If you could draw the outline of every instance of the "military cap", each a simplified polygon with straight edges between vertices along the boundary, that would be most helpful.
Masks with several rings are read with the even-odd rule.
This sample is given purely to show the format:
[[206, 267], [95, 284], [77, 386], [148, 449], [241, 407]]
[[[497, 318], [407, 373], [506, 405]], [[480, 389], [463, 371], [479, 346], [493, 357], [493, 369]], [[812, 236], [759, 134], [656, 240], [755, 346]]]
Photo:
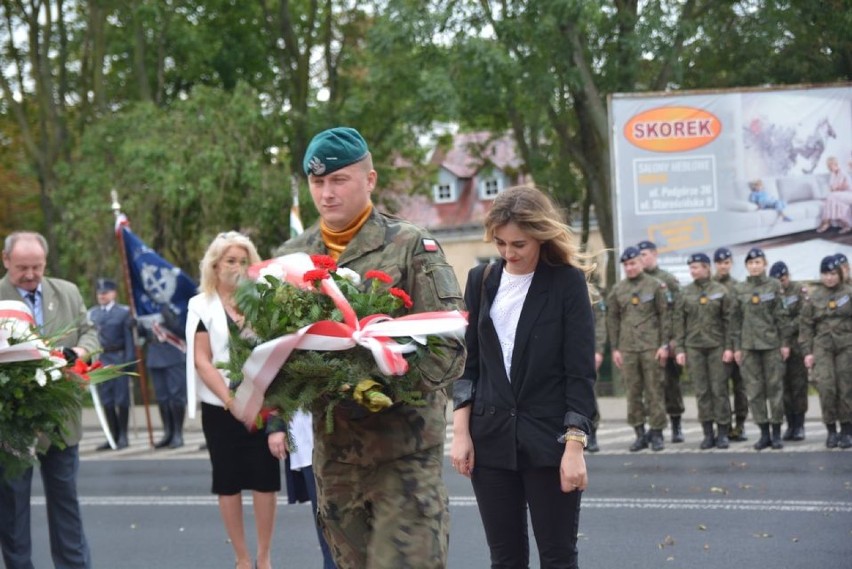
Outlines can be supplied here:
[[842, 253], [836, 253], [835, 256], [839, 264], [848, 264], [848, 259], [846, 255]]
[[820, 272], [825, 273], [839, 270], [840, 263], [835, 255], [830, 255], [823, 258], [820, 264]]
[[105, 278], [99, 278], [96, 282], [96, 292], [102, 292], [113, 291], [117, 290], [117, 284], [113, 280]]
[[753, 259], [761, 258], [765, 259], [765, 254], [763, 250], [755, 247], [749, 250], [745, 258], [746, 262]]
[[625, 248], [619, 260], [623, 263], [631, 259], [638, 257], [640, 253], [639, 248], [632, 246]]
[[369, 151], [367, 144], [359, 132], [353, 128], [345, 127], [337, 127], [320, 132], [314, 137], [309, 144], [303, 160], [303, 168], [306, 175], [323, 176], [360, 161], [368, 155]]
[[720, 247], [714, 252], [714, 256], [713, 258], [715, 262], [723, 261], [732, 258], [732, 253], [730, 249], [726, 247]]
[[698, 263], [703, 263], [710, 264], [710, 258], [705, 253], [699, 252], [698, 253], [694, 253], [688, 257], [687, 264]]
[[774, 278], [780, 278], [785, 275], [789, 275], [789, 271], [787, 265], [782, 261], [777, 261], [770, 267], [769, 275]]
[[645, 250], [657, 250], [657, 246], [654, 242], [647, 240], [643, 240], [638, 243], [637, 246], [640, 251]]

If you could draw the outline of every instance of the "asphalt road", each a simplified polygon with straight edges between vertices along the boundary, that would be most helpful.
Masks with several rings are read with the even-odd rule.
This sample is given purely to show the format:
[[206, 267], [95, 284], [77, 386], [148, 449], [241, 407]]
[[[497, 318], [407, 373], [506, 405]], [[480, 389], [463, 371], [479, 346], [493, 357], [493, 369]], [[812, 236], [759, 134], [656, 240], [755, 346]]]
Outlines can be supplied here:
[[[629, 428], [614, 424], [601, 429], [602, 453], [587, 457], [591, 483], [582, 501], [580, 556], [583, 569], [676, 568], [755, 568], [850, 567], [852, 555], [852, 451], [827, 451], [822, 445], [824, 435], [817, 423], [808, 423], [808, 441], [790, 444], [782, 451], [752, 451], [749, 443], [740, 443], [725, 451], [697, 451], [700, 427], [692, 421], [686, 424], [687, 442], [658, 453], [628, 453], [625, 449], [631, 438]], [[197, 449], [201, 434], [190, 429], [188, 446], [172, 451], [151, 451], [137, 438], [130, 449], [116, 453], [95, 453], [93, 447], [101, 441], [96, 431], [88, 431], [82, 445], [79, 485], [85, 524], [96, 568], [161, 568], [232, 567], [232, 556], [217, 510], [215, 497], [209, 494], [210, 474], [206, 455]], [[450, 568], [488, 568], [488, 552], [469, 482], [450, 470], [447, 460], [444, 474], [451, 499]], [[281, 496], [273, 555], [276, 567], [305, 568], [321, 566], [308, 504], [289, 505]], [[37, 475], [34, 481], [33, 535], [35, 567], [51, 567], [42, 493]], [[534, 544], [530, 567], [539, 567]], [[246, 531], [253, 542], [253, 528], [250, 521]]]

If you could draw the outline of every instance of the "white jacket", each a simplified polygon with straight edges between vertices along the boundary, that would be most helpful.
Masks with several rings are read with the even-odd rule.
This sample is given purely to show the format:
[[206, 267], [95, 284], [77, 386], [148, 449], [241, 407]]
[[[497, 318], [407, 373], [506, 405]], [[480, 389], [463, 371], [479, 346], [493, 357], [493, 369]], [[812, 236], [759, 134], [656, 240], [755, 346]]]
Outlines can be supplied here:
[[[191, 419], [195, 417], [198, 400], [210, 404], [224, 407], [224, 403], [206, 386], [196, 370], [194, 363], [194, 341], [199, 322], [203, 323], [209, 335], [214, 365], [229, 361], [229, 332], [226, 313], [223, 305], [218, 295], [202, 293], [193, 297], [189, 302], [186, 329], [187, 351], [187, 386], [188, 414]], [[228, 386], [227, 370], [219, 370], [222, 375], [223, 382]]]

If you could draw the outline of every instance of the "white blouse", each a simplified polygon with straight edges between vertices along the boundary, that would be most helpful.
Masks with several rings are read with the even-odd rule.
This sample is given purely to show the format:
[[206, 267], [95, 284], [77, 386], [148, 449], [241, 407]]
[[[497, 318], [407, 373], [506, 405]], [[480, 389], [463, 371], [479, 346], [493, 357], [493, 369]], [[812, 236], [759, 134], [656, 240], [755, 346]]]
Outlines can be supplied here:
[[501, 348], [507, 377], [511, 378], [510, 371], [517, 326], [523, 305], [533, 277], [534, 272], [523, 275], [514, 275], [507, 272], [504, 267], [498, 291], [490, 310], [490, 315], [494, 324]]

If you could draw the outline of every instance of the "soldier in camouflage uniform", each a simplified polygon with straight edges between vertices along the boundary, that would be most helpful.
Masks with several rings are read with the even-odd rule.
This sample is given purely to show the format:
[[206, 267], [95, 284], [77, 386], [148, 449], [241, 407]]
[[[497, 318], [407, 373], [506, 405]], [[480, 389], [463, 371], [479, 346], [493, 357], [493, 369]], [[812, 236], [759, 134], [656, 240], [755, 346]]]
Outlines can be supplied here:
[[760, 428], [761, 436], [754, 447], [757, 451], [771, 446], [774, 450], [783, 448], [781, 437], [781, 425], [783, 418], [783, 384], [784, 362], [789, 355], [789, 338], [785, 336], [789, 331], [780, 283], [766, 275], [766, 261], [764, 252], [758, 248], [751, 248], [746, 257], [746, 265], [749, 275], [745, 282], [739, 283], [736, 288], [737, 307], [733, 329], [735, 358], [741, 367], [749, 399], [749, 405], [754, 420]]
[[[729, 440], [733, 442], [742, 442], [748, 440], [745, 431], [745, 423], [748, 413], [748, 400], [744, 383], [739, 365], [734, 361], [725, 364], [726, 374], [730, 381], [734, 397], [733, 407], [735, 423], [731, 428], [729, 434]], [[732, 251], [725, 247], [720, 247], [714, 253], [715, 274], [713, 280], [722, 284], [733, 294], [738, 281], [731, 276], [732, 262]]]
[[[663, 367], [668, 357], [671, 320], [668, 310], [667, 288], [666, 284], [644, 273], [637, 247], [627, 247], [620, 258], [627, 277], [615, 285], [607, 300], [607, 326], [614, 365], [620, 370], [626, 386], [628, 402], [628, 422], [634, 427], [636, 439], [629, 449], [633, 452], [647, 448], [649, 437], [652, 449], [658, 451], [664, 448], [662, 431], [666, 423], [664, 384], [665, 380]], [[645, 426], [646, 416], [650, 427], [650, 434], [646, 437]]]
[[785, 372], [783, 379], [785, 416], [787, 420], [787, 427], [782, 436], [782, 440], [800, 441], [805, 439], [804, 423], [808, 405], [808, 371], [804, 364], [804, 355], [798, 342], [799, 328], [799, 315], [804, 302], [808, 295], [807, 286], [802, 283], [791, 281], [787, 265], [782, 261], [777, 261], [770, 269], [770, 276], [779, 280], [782, 286], [782, 295], [789, 320], [790, 355], [786, 361]]
[[[592, 305], [595, 322], [595, 369], [598, 373], [604, 360], [605, 348], [607, 339], [606, 320], [606, 301], [603, 294], [598, 290], [598, 295]], [[589, 435], [586, 450], [592, 453], [598, 452], [600, 449], [597, 441], [596, 434], [600, 421], [599, 408], [596, 402], [596, 411], [595, 415], [592, 419], [592, 429]]]
[[[318, 492], [318, 523], [322, 526], [339, 569], [445, 568], [447, 562], [449, 521], [447, 493], [442, 479], [443, 447], [446, 431], [447, 385], [462, 373], [466, 353], [462, 341], [447, 340], [434, 352], [416, 364], [422, 374], [425, 406], [396, 405], [374, 414], [355, 406], [335, 411], [333, 433], [327, 435], [322, 412], [314, 412], [314, 468]], [[366, 144], [358, 132], [349, 128], [334, 128], [318, 134], [310, 143], [303, 164], [313, 199], [321, 216], [320, 222], [281, 246], [277, 255], [300, 251], [332, 255], [340, 265], [362, 274], [369, 270], [381, 270], [393, 278], [392, 286], [406, 290], [413, 302], [412, 312], [463, 309], [460, 287], [437, 242], [423, 230], [403, 220], [376, 211], [369, 198], [378, 178]]]
[[[724, 364], [733, 360], [732, 321], [735, 304], [734, 296], [725, 286], [710, 279], [710, 258], [701, 252], [688, 257], [689, 270], [694, 282], [681, 289], [676, 302], [673, 321], [677, 364], [687, 367], [695, 388], [699, 419], [705, 436], [699, 447], [704, 450], [714, 447], [724, 449], [729, 447], [728, 435], [731, 417], [731, 411], [727, 388], [727, 377]], [[714, 421], [719, 431], [714, 434]]]
[[[819, 394], [823, 421], [827, 425], [828, 434], [825, 445], [829, 448], [852, 448], [852, 285], [842, 282], [842, 275], [836, 256], [827, 256], [820, 263], [821, 284], [817, 285], [801, 310], [799, 339], [803, 353], [805, 365], [812, 370]], [[841, 424], [841, 434], [839, 438], [836, 424], [839, 420]]]
[[[685, 410], [682, 393], [680, 379], [682, 368], [676, 362], [672, 339], [669, 337], [669, 356], [665, 364], [665, 401], [666, 411], [671, 420], [672, 434], [671, 439], [672, 443], [680, 443], [685, 441], [681, 424], [681, 417]], [[668, 288], [667, 298], [670, 318], [673, 314], [673, 310], [680, 288], [680, 283], [674, 275], [664, 270], [659, 268], [657, 248], [653, 242], [645, 240], [637, 244], [645, 272], [651, 276], [665, 283]]]

